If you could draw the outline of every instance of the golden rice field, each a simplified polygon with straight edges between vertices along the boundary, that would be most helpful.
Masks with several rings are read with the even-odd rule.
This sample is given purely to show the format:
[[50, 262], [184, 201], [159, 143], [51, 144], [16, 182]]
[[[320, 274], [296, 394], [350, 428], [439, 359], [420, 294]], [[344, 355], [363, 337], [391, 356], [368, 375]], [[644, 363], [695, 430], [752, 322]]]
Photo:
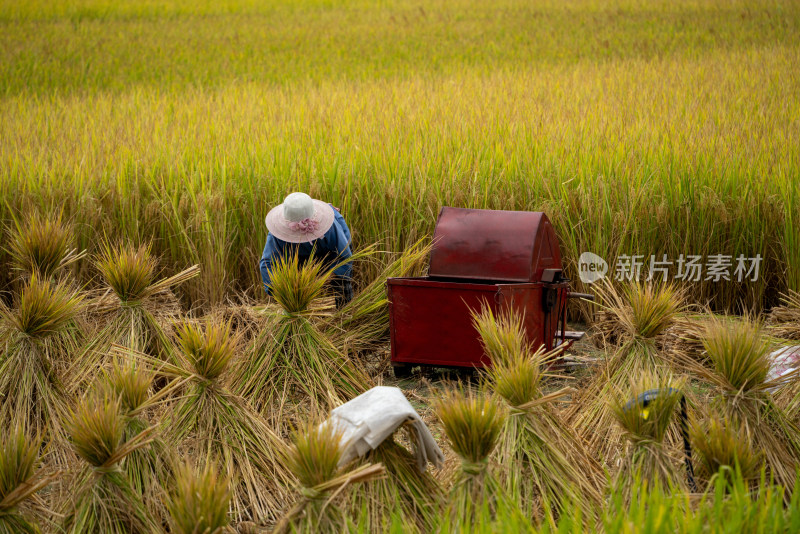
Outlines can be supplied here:
[[[0, 534], [206, 534], [310, 532], [787, 533], [800, 531], [800, 371], [774, 354], [800, 342], [800, 5], [793, 0], [447, 0], [431, 3], [414, 0], [63, 0], [0, 1]], [[421, 276], [427, 267], [431, 236], [441, 206], [545, 211], [555, 225], [572, 290], [595, 293], [599, 306], [580, 303], [572, 312], [586, 323], [588, 337], [563, 355], [529, 345], [519, 314], [474, 310], [474, 327], [493, 366], [472, 376], [422, 368], [404, 380], [392, 375], [389, 359], [386, 277]], [[353, 233], [356, 295], [338, 310], [328, 292], [330, 274], [318, 263], [281, 262], [272, 269], [272, 298], [265, 297], [257, 265], [266, 237], [265, 214], [291, 191], [305, 191], [340, 208]], [[332, 410], [380, 384], [398, 386], [431, 432], [426, 470], [420, 472], [421, 428], [405, 422], [367, 454], [346, 463], [338, 429], [318, 425]], [[668, 269], [671, 283], [582, 283], [577, 258], [586, 251], [604, 257], [612, 272], [625, 257], [761, 257], [758, 279], [678, 281], [677, 264]]]
[[[4, 2], [0, 10], [0, 160], [1, 216], [6, 223], [30, 211], [58, 212], [78, 227], [81, 246], [93, 251], [102, 236], [151, 242], [170, 269], [201, 262], [205, 272], [185, 291], [189, 300], [218, 302], [235, 290], [260, 295], [257, 262], [266, 234], [262, 217], [289, 192], [302, 189], [339, 206], [353, 229], [356, 248], [375, 243], [395, 252], [432, 230], [440, 205], [545, 210], [556, 223], [569, 274], [576, 278], [576, 257], [585, 250], [598, 253], [612, 265], [620, 254], [763, 256], [761, 275], [756, 283], [700, 281], [691, 288], [695, 300], [722, 310], [773, 305], [782, 291], [800, 288], [800, 237], [798, 55], [800, 9], [796, 2], [506, 1], [490, 3], [456, 0], [429, 5], [420, 2], [248, 1], [196, 2]], [[362, 269], [364, 282], [376, 274], [375, 269]]]

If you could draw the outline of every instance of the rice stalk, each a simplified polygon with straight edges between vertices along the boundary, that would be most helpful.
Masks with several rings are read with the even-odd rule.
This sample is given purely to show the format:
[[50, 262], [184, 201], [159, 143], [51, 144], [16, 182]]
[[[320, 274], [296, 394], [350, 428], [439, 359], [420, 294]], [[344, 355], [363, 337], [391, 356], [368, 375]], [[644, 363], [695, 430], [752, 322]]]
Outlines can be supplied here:
[[161, 531], [159, 524], [149, 512], [140, 495], [133, 487], [121, 464], [133, 452], [149, 444], [155, 427], [150, 427], [129, 440], [125, 440], [125, 422], [120, 413], [120, 400], [104, 393], [86, 396], [79, 405], [68, 423], [73, 448], [86, 464], [76, 475], [72, 494], [65, 504], [63, 529], [65, 533], [156, 533]]
[[774, 380], [767, 380], [771, 363], [769, 342], [764, 338], [761, 324], [748, 317], [734, 325], [718, 319], [709, 322], [703, 341], [709, 364], [703, 365], [690, 360], [686, 364], [699, 379], [711, 385], [716, 393], [714, 404], [722, 419], [740, 424], [742, 434], [750, 440], [754, 449], [762, 453], [768, 470], [776, 482], [787, 488], [787, 499], [791, 495], [796, 479], [796, 466], [800, 459], [800, 429], [775, 402], [772, 391], [797, 379], [798, 369], [794, 370]]
[[726, 421], [715, 415], [709, 415], [702, 421], [695, 418], [689, 426], [689, 433], [692, 446], [699, 461], [695, 472], [700, 479], [709, 483], [714, 476], [728, 476], [737, 470], [745, 483], [752, 486], [757, 482], [764, 465], [763, 454], [754, 448], [745, 426], [736, 420]]
[[281, 519], [274, 529], [275, 534], [291, 532], [307, 532], [336, 533], [352, 529], [354, 525], [349, 521], [340, 501], [340, 496], [350, 485], [368, 482], [384, 476], [385, 472], [382, 464], [364, 464], [356, 467], [348, 466], [339, 469], [338, 463], [341, 456], [340, 435], [333, 425], [308, 425], [303, 431], [295, 433], [294, 444], [286, 453], [286, 463], [298, 481], [298, 499]]
[[324, 330], [336, 347], [344, 347], [354, 353], [372, 350], [389, 338], [389, 304], [386, 287], [387, 278], [420, 276], [424, 271], [427, 258], [433, 245], [425, 244], [428, 238], [422, 238], [400, 252], [369, 284], [356, 294], [352, 300], [336, 312]]
[[95, 338], [95, 353], [103, 352], [103, 348], [115, 343], [127, 346], [136, 351], [147, 352], [165, 359], [172, 359], [169, 326], [180, 315], [180, 304], [172, 291], [175, 287], [199, 275], [200, 268], [196, 265], [167, 278], [158, 279], [157, 262], [150, 252], [150, 246], [116, 245], [106, 242], [101, 245], [99, 254], [95, 258], [95, 264], [106, 286], [97, 291], [91, 303], [90, 311], [100, 327]]
[[49, 435], [56, 446], [54, 453], [61, 455], [65, 436], [60, 422], [69, 403], [69, 387], [74, 375], [73, 368], [80, 363], [77, 356], [83, 335], [74, 320], [82, 308], [82, 297], [75, 293], [63, 282], [53, 284], [33, 274], [16, 298], [14, 308], [9, 308], [0, 302], [0, 406], [0, 425], [26, 428], [36, 435]]
[[231, 498], [230, 481], [219, 473], [215, 461], [207, 461], [201, 469], [195, 469], [188, 463], [181, 465], [176, 472], [174, 488], [171, 492], [167, 503], [170, 519], [171, 531], [177, 534], [222, 534], [235, 532], [231, 526], [228, 511]]
[[14, 229], [7, 230], [7, 243], [6, 250], [11, 258], [12, 268], [19, 270], [26, 278], [35, 275], [44, 280], [50, 280], [71, 265], [85, 257], [85, 252], [72, 247], [73, 239], [72, 229], [62, 221], [61, 214], [54, 218], [49, 218], [33, 213], [20, 220], [14, 219]]
[[131, 351], [115, 345], [113, 352], [131, 357], [145, 364], [172, 381], [170, 397], [173, 401], [168, 407], [163, 424], [166, 442], [177, 445], [181, 455], [197, 458], [216, 458], [220, 463], [220, 469], [230, 476], [232, 493], [231, 510], [233, 519], [262, 522], [274, 519], [287, 501], [291, 477], [281, 458], [282, 441], [245, 399], [232, 393], [226, 385], [229, 379], [229, 365], [238, 347], [238, 341], [231, 333], [229, 323], [208, 320], [198, 324], [187, 322], [178, 328], [177, 364], [168, 363], [144, 354]]
[[[366, 464], [379, 464], [384, 466], [386, 476], [367, 482], [354, 491], [347, 507], [351, 517], [358, 523], [359, 527], [371, 532], [386, 531], [394, 518], [401, 518], [405, 532], [432, 532], [443, 504], [444, 494], [440, 485], [429, 471], [420, 472], [416, 457], [394, 437], [401, 432], [399, 428], [393, 436], [388, 438], [376, 448], [367, 453], [361, 461]], [[401, 426], [410, 434], [406, 441], [416, 444], [415, 431], [411, 425]]]
[[542, 367], [552, 356], [540, 351], [533, 355], [526, 352], [505, 355], [505, 361], [492, 362], [492, 366], [487, 372], [489, 386], [507, 405], [509, 412], [495, 457], [499, 465], [507, 467], [499, 474], [499, 480], [509, 494], [518, 496], [523, 511], [540, 519], [546, 517], [551, 521], [578, 504], [582, 507], [581, 515], [589, 524], [597, 518], [602, 503], [605, 479], [603, 470], [587, 449], [585, 443], [563, 419], [558, 409], [553, 404], [572, 392], [569, 388], [546, 395], [542, 389]]
[[[631, 378], [646, 375], [665, 376], [675, 365], [671, 354], [667, 355], [663, 350], [664, 335], [676, 321], [679, 313], [683, 311], [683, 292], [670, 285], [631, 283], [618, 289], [608, 281], [598, 289], [604, 310], [599, 324], [592, 327], [598, 332], [607, 351], [603, 362], [586, 387], [580, 390], [567, 410], [567, 419], [588, 444], [589, 449], [599, 457], [606, 467], [614, 468], [616, 458], [623, 448], [625, 441], [619, 425], [615, 424], [615, 418], [608, 399], [625, 392], [632, 395]], [[670, 441], [676, 443], [680, 440], [676, 427], [670, 433]]]
[[38, 438], [30, 438], [21, 427], [15, 427], [0, 436], [0, 534], [36, 534], [40, 532], [38, 524], [42, 521], [41, 514], [27, 505], [34, 495], [52, 482], [59, 474], [58, 472], [47, 474], [40, 468], [41, 462], [39, 455], [42, 448], [42, 441]]
[[460, 469], [456, 474], [441, 520], [449, 531], [460, 531], [471, 528], [484, 509], [488, 509], [488, 517], [494, 518], [502, 503], [507, 504], [517, 513], [522, 514], [516, 504], [512, 502], [497, 479], [497, 469], [489, 463], [491, 455], [497, 446], [505, 426], [506, 418], [502, 405], [492, 397], [481, 393], [472, 393], [454, 389], [446, 392], [433, 403], [453, 450], [461, 459]]
[[771, 334], [777, 337], [794, 340], [800, 340], [800, 292], [788, 290], [787, 293], [781, 296], [781, 305], [774, 307], [770, 312], [767, 318], [767, 325]]
[[675, 488], [686, 490], [686, 475], [676, 466], [677, 460], [671, 456], [668, 444], [664, 442], [668, 429], [674, 417], [675, 411], [683, 395], [684, 381], [673, 379], [670, 374], [659, 376], [645, 373], [636, 379], [631, 390], [620, 391], [610, 402], [611, 409], [618, 424], [624, 431], [629, 443], [626, 453], [622, 459], [622, 464], [615, 481], [616, 486], [629, 486], [630, 479], [639, 479], [649, 487], [657, 486], [666, 491]]
[[[123, 440], [129, 441], [152, 426], [144, 413], [157, 404], [168, 393], [169, 389], [162, 390], [158, 395], [150, 396], [155, 373], [134, 362], [121, 363], [115, 360], [101, 387], [105, 390], [107, 395], [119, 399], [120, 414], [124, 422]], [[134, 490], [139, 494], [150, 511], [156, 517], [166, 516], [163, 503], [165, 494], [164, 489], [174, 483], [171, 470], [173, 453], [160, 434], [154, 433], [147, 446], [132, 451], [125, 460], [123, 467]]]
[[[309, 413], [323, 413], [355, 397], [369, 389], [370, 381], [356, 362], [345, 356], [314, 320], [321, 316], [331, 316], [334, 299], [322, 297], [323, 287], [332, 274], [320, 261], [312, 259], [301, 265], [296, 255], [290, 255], [274, 263], [271, 273], [272, 293], [281, 310], [271, 310], [270, 328], [260, 333], [250, 348], [251, 353], [238, 368], [234, 382], [236, 391], [250, 400], [277, 427], [287, 428], [291, 417], [303, 417]], [[304, 411], [305, 415], [297, 415], [297, 411]]]

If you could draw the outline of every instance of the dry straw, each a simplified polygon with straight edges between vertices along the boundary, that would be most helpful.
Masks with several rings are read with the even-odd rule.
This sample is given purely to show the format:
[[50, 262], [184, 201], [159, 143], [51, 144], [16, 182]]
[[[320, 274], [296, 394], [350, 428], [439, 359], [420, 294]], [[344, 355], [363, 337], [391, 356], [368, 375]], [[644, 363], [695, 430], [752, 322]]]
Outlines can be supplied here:
[[380, 464], [364, 464], [357, 467], [347, 466], [340, 468], [338, 464], [341, 457], [340, 436], [331, 425], [309, 425], [303, 430], [295, 433], [294, 444], [286, 453], [286, 462], [298, 481], [298, 499], [276, 526], [274, 533], [301, 532], [336, 533], [352, 530], [353, 526], [343, 508], [341, 501], [349, 486], [371, 481], [384, 475], [384, 467]]
[[711, 486], [712, 481], [715, 476], [729, 476], [737, 470], [745, 483], [752, 485], [758, 481], [764, 463], [763, 454], [754, 448], [744, 426], [735, 420], [726, 420], [715, 414], [707, 416], [702, 420], [694, 419], [689, 428], [689, 433], [693, 449], [698, 460], [695, 473], [700, 480]]
[[125, 440], [125, 420], [120, 414], [120, 400], [104, 393], [97, 393], [85, 397], [73, 414], [68, 424], [74, 451], [85, 461], [85, 465], [76, 475], [71, 493], [66, 503], [63, 530], [71, 534], [160, 533], [160, 525], [150, 513], [122, 467], [124, 459], [138, 449], [149, 444], [155, 427], [149, 427], [129, 440]]
[[776, 379], [768, 380], [770, 365], [770, 344], [764, 336], [761, 324], [748, 317], [736, 323], [715, 319], [710, 321], [703, 339], [708, 364], [704, 365], [692, 360], [686, 362], [695, 377], [711, 385], [716, 395], [714, 402], [715, 408], [723, 419], [739, 425], [742, 439], [751, 443], [754, 448], [762, 453], [768, 469], [776, 482], [787, 488], [787, 499], [791, 494], [796, 478], [796, 466], [800, 459], [800, 431], [796, 425], [774, 401], [772, 391], [796, 380], [798, 371], [794, 370]]
[[177, 534], [232, 534], [236, 531], [231, 527], [228, 512], [231, 499], [230, 481], [219, 473], [215, 461], [207, 461], [201, 469], [195, 469], [188, 463], [183, 464], [177, 469], [174, 485], [167, 502], [169, 512], [171, 531]]
[[681, 401], [683, 394], [684, 381], [672, 379], [671, 374], [659, 375], [644, 373], [632, 381], [632, 387], [619, 391], [610, 404], [613, 415], [627, 438], [629, 446], [623, 455], [615, 484], [622, 487], [622, 492], [629, 496], [630, 480], [640, 480], [649, 487], [657, 486], [665, 490], [676, 488], [687, 490], [687, 475], [679, 466], [681, 461], [671, 453], [669, 445], [665, 441], [667, 431], [675, 416], [676, 409]]
[[11, 258], [12, 267], [17, 270], [26, 278], [35, 275], [46, 280], [50, 280], [81, 259], [85, 256], [85, 251], [79, 251], [72, 247], [73, 239], [72, 228], [63, 222], [61, 216], [53, 218], [47, 218], [34, 213], [25, 217], [22, 221], [14, 219], [14, 228], [7, 231], [7, 246], [5, 247]]
[[433, 404], [453, 450], [461, 458], [461, 466], [454, 479], [447, 504], [441, 518], [440, 530], [456, 532], [471, 529], [480, 515], [488, 512], [488, 517], [495, 518], [499, 508], [504, 505], [518, 513], [519, 509], [513, 504], [497, 479], [497, 469], [490, 462], [490, 458], [498, 444], [506, 422], [506, 415], [501, 404], [489, 395], [455, 389], [444, 392]]
[[[279, 427], [286, 428], [291, 418], [300, 418], [312, 413], [324, 413], [366, 391], [370, 385], [369, 379], [355, 361], [346, 357], [317, 324], [320, 318], [330, 317], [333, 310], [333, 298], [323, 296], [323, 289], [333, 273], [322, 262], [313, 258], [302, 264], [296, 254], [291, 254], [274, 263], [271, 272], [271, 293], [280, 308], [270, 310], [274, 317], [271, 329], [262, 331], [251, 347], [252, 352], [237, 372], [236, 390], [251, 400], [260, 411]], [[297, 409], [306, 412], [297, 415]]]
[[800, 293], [789, 290], [787, 293], [781, 296], [781, 305], [773, 308], [768, 316], [767, 323], [771, 334], [777, 337], [794, 340], [800, 340]]
[[238, 340], [231, 332], [229, 323], [207, 320], [203, 322], [185, 323], [178, 329], [177, 364], [171, 364], [119, 346], [114, 346], [114, 352], [133, 358], [157, 370], [159, 374], [174, 381], [166, 389], [177, 394], [166, 397], [171, 401], [164, 419], [164, 431], [167, 442], [178, 446], [178, 451], [184, 455], [197, 458], [215, 457], [221, 464], [221, 469], [231, 477], [233, 518], [261, 522], [273, 519], [286, 502], [292, 477], [279, 456], [284, 443], [267, 425], [246, 400], [228, 390], [229, 365], [237, 350]]
[[48, 485], [57, 477], [58, 473], [44, 474], [40, 468], [40, 460], [39, 456], [42, 445], [41, 439], [28, 437], [21, 427], [15, 427], [0, 437], [0, 534], [37, 534], [39, 530], [38, 524], [42, 522], [42, 515], [27, 505], [34, 495]]
[[[350, 516], [357, 520], [360, 527], [372, 532], [386, 531], [391, 523], [400, 519], [406, 532], [432, 532], [444, 501], [444, 495], [441, 486], [429, 471], [420, 472], [416, 458], [402, 443], [418, 443], [413, 425], [404, 425], [375, 449], [365, 455], [362, 461], [366, 464], [381, 464], [385, 468], [386, 476], [365, 483], [354, 491], [348, 506]], [[399, 439], [404, 429], [407, 434], [404, 440]]]
[[49, 432], [58, 447], [53, 451], [58, 454], [63, 444], [63, 432], [60, 424], [69, 400], [69, 390], [82, 336], [74, 320], [82, 307], [82, 298], [69, 289], [65, 282], [54, 284], [42, 279], [37, 275], [32, 275], [15, 299], [15, 306], [11, 309], [0, 303], [0, 422], [6, 428], [18, 426], [28, 429], [35, 434]]
[[532, 354], [523, 325], [521, 315], [507, 309], [496, 315], [489, 306], [484, 306], [480, 312], [473, 314], [474, 324], [481, 336], [484, 349], [491, 359], [492, 365], [486, 374], [490, 388], [506, 403], [509, 413], [496, 455], [499, 464], [505, 466], [498, 478], [510, 494], [518, 496], [523, 510], [540, 517], [558, 515], [567, 507], [580, 503], [583, 507], [583, 517], [589, 520], [596, 518], [601, 502], [605, 479], [602, 469], [587, 450], [584, 442], [563, 419], [554, 404], [573, 391], [568, 388], [548, 394], [543, 389], [544, 368], [558, 355], [558, 351], [547, 353], [542, 349]]
[[325, 331], [336, 347], [344, 347], [348, 350], [357, 353], [374, 349], [389, 338], [389, 303], [386, 288], [386, 280], [391, 277], [408, 277], [422, 275], [431, 247], [423, 238], [406, 248], [392, 261], [362, 290], [356, 294], [352, 300], [335, 313]]
[[[620, 427], [614, 423], [614, 417], [607, 399], [630, 390], [632, 377], [638, 377], [644, 374], [659, 376], [664, 375], [673, 365], [660, 348], [661, 338], [675, 322], [678, 316], [684, 309], [684, 293], [670, 284], [645, 284], [634, 282], [618, 288], [606, 281], [598, 290], [604, 309], [593, 328], [598, 331], [608, 352], [600, 368], [586, 388], [582, 389], [568, 410], [568, 418], [576, 430], [586, 439], [590, 449], [595, 452], [608, 468], [612, 466], [624, 443]], [[671, 433], [670, 440], [678, 441], [678, 433], [676, 429]]]
[[199, 275], [200, 268], [196, 265], [168, 278], [158, 279], [157, 260], [152, 256], [149, 245], [134, 246], [128, 244], [113, 245], [107, 242], [101, 245], [99, 254], [95, 258], [95, 264], [105, 284], [104, 288], [96, 292], [90, 310], [101, 326], [96, 338], [96, 343], [108, 345], [117, 343], [137, 351], [150, 353], [165, 358], [170, 358], [169, 325], [179, 316], [180, 304], [171, 289]]

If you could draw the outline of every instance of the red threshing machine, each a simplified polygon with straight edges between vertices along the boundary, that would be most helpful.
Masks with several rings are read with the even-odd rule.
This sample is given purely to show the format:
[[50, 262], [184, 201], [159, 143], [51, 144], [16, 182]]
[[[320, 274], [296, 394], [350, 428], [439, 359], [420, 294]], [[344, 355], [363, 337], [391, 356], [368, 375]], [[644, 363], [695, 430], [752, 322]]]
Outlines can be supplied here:
[[584, 333], [566, 331], [567, 298], [589, 296], [569, 292], [568, 280], [564, 277], [557, 237], [547, 216], [540, 212], [502, 211], [444, 207], [439, 215], [435, 231], [428, 276], [420, 278], [391, 278], [386, 281], [390, 306], [391, 360], [396, 376], [406, 376], [414, 365], [445, 367], [482, 368], [490, 363], [472, 321], [471, 310], [479, 311], [484, 302], [497, 311], [509, 306], [523, 314], [528, 339], [536, 349], [542, 345], [548, 350], [580, 338]]

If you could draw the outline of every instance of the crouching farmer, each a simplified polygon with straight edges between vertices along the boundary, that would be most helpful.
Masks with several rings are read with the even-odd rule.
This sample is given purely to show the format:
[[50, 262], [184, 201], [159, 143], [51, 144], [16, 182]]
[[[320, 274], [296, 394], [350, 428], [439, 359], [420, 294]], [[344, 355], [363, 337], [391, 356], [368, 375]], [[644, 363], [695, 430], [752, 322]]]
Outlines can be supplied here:
[[[270, 294], [270, 274], [273, 263], [290, 254], [296, 253], [301, 264], [306, 262], [313, 253], [315, 259], [321, 260], [327, 265], [331, 267], [353, 256], [350, 246], [351, 233], [343, 217], [331, 204], [314, 199], [303, 193], [296, 192], [287, 196], [282, 204], [271, 209], [265, 219], [268, 232], [267, 240], [259, 266], [265, 290]], [[341, 307], [352, 299], [352, 286], [351, 282], [352, 262], [347, 262], [338, 266], [333, 272], [331, 283], [335, 292], [337, 307]]]

